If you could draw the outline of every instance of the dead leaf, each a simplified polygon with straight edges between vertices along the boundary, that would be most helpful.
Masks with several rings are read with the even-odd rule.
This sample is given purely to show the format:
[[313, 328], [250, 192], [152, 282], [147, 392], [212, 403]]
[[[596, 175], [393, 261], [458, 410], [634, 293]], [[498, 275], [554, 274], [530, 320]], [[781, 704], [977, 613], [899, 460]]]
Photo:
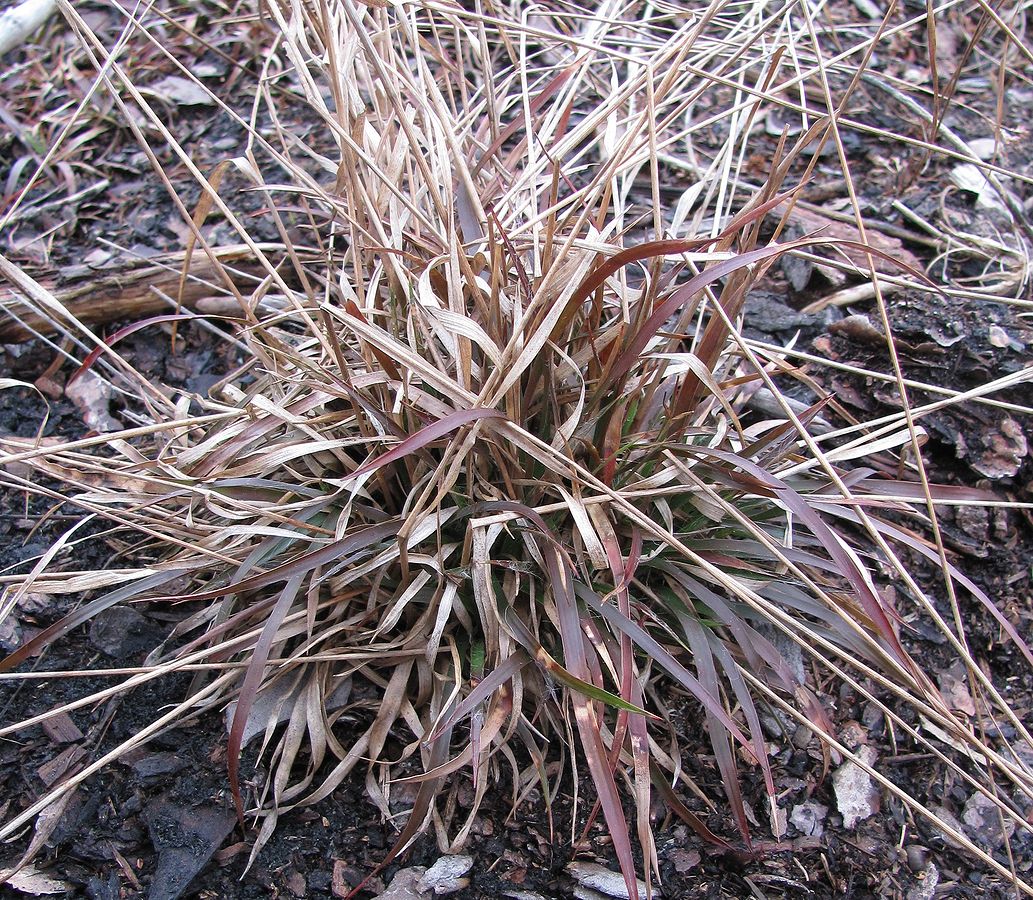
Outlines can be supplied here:
[[180, 805], [170, 800], [164, 799], [150, 805], [146, 814], [147, 824], [152, 843], [159, 854], [151, 884], [151, 896], [180, 897], [192, 879], [211, 858], [236, 824], [235, 816], [211, 801], [197, 806]]
[[292, 870], [286, 879], [286, 884], [289, 891], [296, 897], [303, 897], [307, 895], [307, 883], [305, 878], [301, 873], [296, 870]]
[[[869, 246], [886, 254], [901, 265], [879, 257], [873, 257], [875, 270], [883, 274], [900, 275], [902, 265], [920, 272], [925, 268], [915, 255], [904, 247], [900, 239], [879, 231], [875, 226], [866, 223], [866, 238]], [[837, 241], [861, 241], [860, 233], [854, 225], [829, 218], [817, 212], [797, 206], [790, 215], [790, 221], [800, 226], [807, 232], [821, 231], [822, 236]], [[853, 247], [843, 247], [838, 250], [863, 271], [868, 269], [867, 256], [863, 251]]]
[[680, 874], [685, 874], [698, 866], [702, 860], [701, 854], [695, 850], [689, 850], [678, 848], [667, 853], [666, 858], [673, 866], [676, 872]]
[[867, 315], [856, 314], [848, 316], [841, 320], [830, 324], [829, 331], [852, 340], [883, 345], [885, 342], [885, 336], [882, 331], [874, 326]]
[[196, 82], [180, 76], [170, 75], [141, 90], [142, 93], [149, 93], [166, 102], [179, 106], [214, 105], [215, 102], [209, 92]]
[[939, 680], [941, 694], [950, 708], [974, 717], [976, 713], [975, 705], [967, 685], [967, 680], [963, 668], [957, 664], [940, 673]]
[[[154, 486], [148, 481], [123, 475], [115, 471], [102, 472], [75, 471], [55, 463], [48, 455], [40, 454], [29, 459], [6, 462], [0, 461], [0, 466], [17, 477], [28, 478], [34, 470], [68, 483], [78, 483], [101, 489], [116, 488], [121, 491], [140, 494], [153, 490]], [[38, 441], [10, 435], [0, 435], [0, 452], [13, 455], [32, 452], [37, 449], [50, 448], [58, 449], [65, 441], [59, 438], [45, 437]], [[100, 582], [91, 586], [95, 587], [108, 581], [103, 575]], [[81, 587], [83, 591], [92, 587]]]
[[1028, 444], [1022, 428], [1014, 419], [1007, 417], [1001, 421], [998, 431], [985, 436], [984, 441], [986, 449], [971, 463], [973, 469], [989, 478], [1012, 477], [1017, 474], [1028, 452]]
[[988, 332], [988, 342], [993, 346], [997, 348], [1009, 348], [1014, 351], [1019, 352], [1025, 349], [1025, 344], [1021, 341], [1010, 334], [1001, 326], [994, 324], [989, 327]]
[[[342, 898], [350, 896], [355, 886], [361, 879], [361, 875], [343, 859], [334, 859], [333, 864], [331, 889], [333, 897]], [[354, 883], [348, 876], [353, 876]]]
[[20, 892], [37, 896], [59, 894], [74, 890], [74, 885], [63, 881], [29, 866], [11, 876], [5, 883], [9, 886]]
[[121, 430], [121, 423], [110, 414], [109, 407], [115, 391], [110, 384], [94, 373], [87, 371], [70, 382], [65, 389], [65, 394], [79, 410], [87, 427], [95, 432], [102, 433]]

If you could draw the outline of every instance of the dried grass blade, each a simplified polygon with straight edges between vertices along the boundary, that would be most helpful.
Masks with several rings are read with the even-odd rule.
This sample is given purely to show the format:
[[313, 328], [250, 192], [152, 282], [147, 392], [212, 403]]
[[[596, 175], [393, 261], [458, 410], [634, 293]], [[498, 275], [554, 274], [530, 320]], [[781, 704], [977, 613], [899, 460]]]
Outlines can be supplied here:
[[[797, 516], [820, 542], [837, 566], [840, 574], [848, 580], [866, 613], [900, 665], [922, 682], [927, 680], [904, 649], [881, 600], [875, 593], [856, 559], [847, 552], [842, 542], [837, 538], [812, 505], [795, 490], [753, 462], [733, 453], [711, 448], [693, 447], [684, 449], [688, 453], [705, 457], [709, 456], [738, 467], [752, 480], [769, 490]], [[737, 481], [737, 473], [727, 468], [726, 473], [733, 481]]]
[[[210, 600], [230, 594], [256, 590], [292, 578], [345, 556], [397, 535], [402, 523], [397, 521], [360, 528], [340, 540], [332, 542], [321, 548], [301, 555], [266, 572], [228, 583], [221, 587], [191, 594], [190, 600]], [[168, 601], [179, 599], [178, 597], [163, 597], [158, 599]]]
[[0, 661], [0, 672], [8, 671], [33, 656], [53, 642], [73, 629], [89, 621], [99, 613], [123, 601], [137, 597], [182, 575], [188, 573], [191, 569], [171, 569], [147, 577], [118, 589], [79, 608], [43, 630]]
[[303, 572], [294, 574], [288, 579], [268, 616], [249, 659], [229, 733], [227, 745], [227, 762], [230, 785], [240, 827], [244, 829], [244, 810], [239, 781], [239, 769], [243, 735], [247, 720], [265, 673], [266, 664], [282, 623], [287, 613], [296, 600], [305, 575]]

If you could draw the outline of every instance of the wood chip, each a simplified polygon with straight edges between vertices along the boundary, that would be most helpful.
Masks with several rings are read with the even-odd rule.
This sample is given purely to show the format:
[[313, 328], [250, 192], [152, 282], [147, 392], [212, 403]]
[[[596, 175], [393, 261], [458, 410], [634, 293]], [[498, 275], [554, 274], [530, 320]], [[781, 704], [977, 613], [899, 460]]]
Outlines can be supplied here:
[[41, 724], [44, 731], [53, 743], [71, 743], [80, 741], [84, 735], [67, 713], [62, 713], [44, 720]]
[[66, 775], [78, 770], [80, 764], [87, 755], [85, 750], [77, 744], [69, 747], [37, 769], [37, 773], [47, 788], [51, 787]]

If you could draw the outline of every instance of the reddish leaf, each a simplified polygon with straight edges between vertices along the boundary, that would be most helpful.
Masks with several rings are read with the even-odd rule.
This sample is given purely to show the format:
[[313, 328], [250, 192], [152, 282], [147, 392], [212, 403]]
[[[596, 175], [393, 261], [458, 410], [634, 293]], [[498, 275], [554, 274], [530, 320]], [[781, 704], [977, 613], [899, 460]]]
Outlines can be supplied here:
[[492, 409], [477, 408], [457, 411], [446, 415], [407, 438], [390, 450], [351, 473], [348, 477], [352, 478], [367, 474], [422, 448], [459, 428], [479, 420], [490, 419], [502, 420], [506, 418], [502, 413]]
[[[611, 836], [613, 847], [627, 887], [629, 897], [638, 897], [637, 880], [628, 827], [614, 779], [607, 761], [601, 735], [601, 728], [594, 704], [584, 695], [572, 692], [570, 696], [585, 756]], [[588, 681], [590, 677], [580, 620], [570, 579], [571, 571], [566, 565], [556, 547], [542, 542], [539, 547], [547, 563], [551, 587], [558, 614], [561, 638], [566, 664], [575, 677]]]
[[199, 318], [191, 313], [161, 315], [148, 318], [123, 327], [105, 339], [104, 346], [95, 347], [87, 356], [81, 365], [68, 379], [67, 384], [69, 385], [89, 370], [106, 349], [112, 346], [124, 338], [146, 327], [157, 324]]
[[[705, 457], [709, 456], [738, 467], [752, 482], [765, 488], [782, 501], [800, 520], [820, 542], [836, 565], [840, 574], [849, 581], [863, 608], [899, 663], [918, 679], [924, 680], [919, 670], [903, 648], [881, 601], [869, 585], [857, 563], [848, 553], [812, 505], [800, 494], [753, 462], [730, 452], [697, 446], [684, 448], [684, 452]], [[739, 473], [726, 469], [727, 474], [736, 481]]]
[[612, 605], [604, 603], [590, 590], [578, 584], [577, 591], [580, 598], [595, 612], [601, 616], [620, 632], [628, 634], [639, 649], [651, 657], [690, 693], [745, 747], [751, 743], [738, 726], [728, 715], [721, 704], [720, 699], [707, 693], [696, 678], [683, 666], [653, 637], [640, 626], [623, 615]]
[[528, 661], [516, 655], [511, 655], [478, 683], [474, 688], [456, 707], [454, 711], [430, 736], [429, 741], [436, 741], [445, 730], [450, 730], [479, 705], [484, 702], [497, 690], [521, 671]]
[[298, 573], [288, 579], [266, 621], [250, 655], [244, 680], [241, 687], [229, 734], [227, 746], [227, 763], [231, 791], [240, 825], [244, 829], [244, 809], [239, 783], [239, 768], [241, 748], [245, 726], [264, 676], [266, 664], [283, 620], [294, 603], [304, 578], [304, 573]]

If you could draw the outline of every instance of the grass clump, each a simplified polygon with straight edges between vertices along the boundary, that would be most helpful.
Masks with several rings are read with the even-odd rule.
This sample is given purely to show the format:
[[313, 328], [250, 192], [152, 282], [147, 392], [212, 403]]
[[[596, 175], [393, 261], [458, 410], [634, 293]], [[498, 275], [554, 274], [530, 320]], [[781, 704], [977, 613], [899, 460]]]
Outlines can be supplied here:
[[[191, 696], [141, 737], [199, 709], [237, 701], [229, 726], [229, 778], [240, 819], [258, 816], [257, 854], [286, 810], [322, 799], [359, 769], [372, 802], [389, 818], [392, 786], [420, 772], [416, 801], [388, 861], [429, 828], [446, 850], [464, 843], [487, 791], [501, 780], [512, 786], [514, 806], [532, 785], [553, 796], [545, 762], [563, 744], [587, 771], [630, 891], [634, 880], [633, 833], [652, 881], [658, 866], [648, 810], [655, 791], [709, 843], [750, 847], [753, 840], [739, 775], [744, 759], [762, 773], [774, 818], [777, 800], [762, 718], [809, 726], [846, 758], [823, 703], [785, 654], [794, 643], [834, 674], [901, 704], [884, 712], [918, 741], [917, 715], [955, 742], [949, 761], [970, 784], [983, 783], [954, 757], [979, 752], [1001, 782], [1029, 791], [1030, 772], [985, 745], [945, 702], [901, 641], [902, 614], [879, 591], [875, 568], [891, 572], [962, 653], [985, 708], [1026, 730], [896, 557], [900, 546], [936, 559], [936, 551], [898, 523], [930, 485], [894, 482], [857, 461], [919, 442], [920, 428], [906, 418], [821, 445], [807, 429], [826, 413], [828, 397], [801, 405], [784, 394], [804, 374], [776, 354], [761, 356], [738, 332], [746, 296], [784, 254], [823, 249], [887, 256], [860, 243], [820, 236], [781, 241], [781, 222], [810, 173], [814, 141], [838, 141], [831, 103], [794, 138], [777, 140], [763, 182], [740, 180], [738, 158], [758, 109], [795, 77], [748, 39], [794, 23], [718, 6], [687, 20], [661, 8], [522, 15], [490, 5], [269, 3], [265, 8], [276, 37], [259, 88], [247, 152], [200, 179], [203, 200], [192, 211], [196, 253], [212, 252], [202, 224], [219, 211], [267, 270], [251, 294], [236, 292], [242, 364], [193, 415], [104, 352], [105, 376], [148, 400], [139, 429], [42, 452], [6, 445], [15, 460], [104, 476], [79, 483], [78, 504], [144, 534], [151, 566], [94, 578], [104, 591], [5, 660], [7, 670], [106, 608], [136, 599], [188, 605], [191, 612], [127, 685], [203, 662]], [[677, 798], [686, 783], [669, 709], [688, 696], [698, 706], [737, 836], [717, 834]], [[728, 101], [727, 138], [669, 220], [661, 199], [672, 155], [685, 143], [684, 112], [710, 90]], [[231, 170], [264, 195], [281, 240], [278, 253], [257, 245], [220, 187]], [[254, 711], [267, 715], [268, 782], [250, 794], [237, 767]], [[343, 711], [329, 700], [346, 678], [371, 686], [375, 698]], [[314, 129], [304, 139], [287, 124], [283, 95], [303, 104]], [[463, 778], [473, 786], [473, 805], [460, 816], [449, 796]], [[780, 413], [760, 416], [752, 402], [763, 389]], [[956, 832], [990, 866], [1004, 866]], [[9, 835], [39, 804], [7, 825]]]

